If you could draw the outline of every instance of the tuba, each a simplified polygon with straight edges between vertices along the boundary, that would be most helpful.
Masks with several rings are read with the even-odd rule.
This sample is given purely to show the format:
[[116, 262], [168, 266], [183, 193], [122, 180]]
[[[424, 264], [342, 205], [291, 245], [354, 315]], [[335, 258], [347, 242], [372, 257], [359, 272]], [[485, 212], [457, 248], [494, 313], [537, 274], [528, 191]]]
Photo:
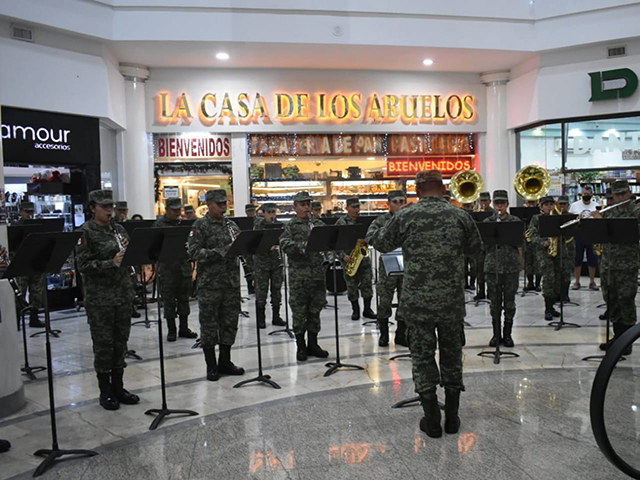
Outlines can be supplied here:
[[369, 256], [369, 250], [365, 243], [363, 239], [358, 239], [356, 245], [352, 251], [350, 255], [353, 259], [353, 263], [347, 264], [345, 270], [348, 276], [352, 277], [356, 275], [360, 264], [364, 258]]
[[[514, 188], [519, 195], [526, 200], [538, 200], [547, 194], [550, 189], [551, 179], [549, 173], [541, 167], [530, 165], [522, 168], [518, 171], [514, 179]], [[528, 227], [525, 233], [525, 238], [527, 243], [531, 243], [531, 232]]]
[[457, 201], [464, 204], [474, 202], [478, 199], [480, 192], [484, 190], [484, 182], [480, 174], [472, 170], [465, 170], [456, 173], [451, 179], [449, 189], [453, 198]]

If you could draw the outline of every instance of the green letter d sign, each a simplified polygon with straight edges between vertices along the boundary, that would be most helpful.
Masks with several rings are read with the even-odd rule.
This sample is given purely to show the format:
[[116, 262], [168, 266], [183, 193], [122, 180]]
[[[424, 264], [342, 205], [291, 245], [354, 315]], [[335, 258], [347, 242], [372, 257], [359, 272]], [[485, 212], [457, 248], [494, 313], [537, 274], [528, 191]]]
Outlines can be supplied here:
[[[591, 90], [592, 94], [589, 101], [595, 101], [606, 100], [629, 97], [634, 94], [638, 86], [638, 77], [633, 71], [627, 68], [623, 68], [608, 71], [588, 73], [591, 78]], [[609, 83], [608, 87], [605, 82]]]

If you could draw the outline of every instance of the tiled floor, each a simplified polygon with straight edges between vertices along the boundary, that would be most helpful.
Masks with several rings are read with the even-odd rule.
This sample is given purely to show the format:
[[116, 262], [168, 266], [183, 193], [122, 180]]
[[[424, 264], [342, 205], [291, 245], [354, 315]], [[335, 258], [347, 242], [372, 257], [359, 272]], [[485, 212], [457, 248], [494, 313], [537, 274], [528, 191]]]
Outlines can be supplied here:
[[[467, 305], [467, 344], [464, 358], [467, 390], [461, 404], [463, 427], [459, 435], [430, 440], [418, 430], [421, 408], [389, 409], [395, 401], [413, 396], [410, 359], [389, 360], [390, 356], [405, 349], [378, 348], [376, 328], [351, 321], [347, 298], [339, 297], [340, 349], [344, 360], [366, 367], [364, 371], [342, 371], [324, 378], [324, 361], [316, 360], [299, 365], [295, 360], [295, 343], [285, 335], [262, 335], [264, 369], [283, 389], [254, 384], [233, 390], [238, 378], [226, 377], [215, 383], [205, 381], [202, 352], [191, 348], [193, 342], [185, 339], [165, 345], [168, 407], [196, 409], [199, 417], [169, 418], [154, 433], [147, 430], [152, 419], [143, 412], [161, 405], [156, 325], [133, 327], [129, 346], [144, 358], [140, 361], [130, 359], [125, 378], [128, 388], [141, 396], [141, 403], [108, 413], [98, 405], [90, 338], [85, 316], [74, 311], [55, 313], [55, 326], [63, 331], [53, 342], [58, 428], [61, 448], [96, 448], [100, 456], [58, 463], [43, 478], [87, 479], [144, 478], [288, 478], [292, 479], [339, 478], [530, 478], [622, 478], [597, 449], [591, 432], [588, 407], [591, 382], [598, 364], [580, 361], [583, 356], [595, 353], [605, 331], [598, 317], [602, 293], [583, 290], [570, 294], [581, 305], [565, 307], [565, 320], [583, 326], [555, 331], [542, 318], [543, 299], [537, 295], [519, 296], [514, 338], [519, 356], [494, 365], [492, 359], [477, 356], [491, 336], [487, 305]], [[35, 381], [25, 380], [28, 405], [15, 415], [0, 420], [0, 437], [12, 440], [13, 450], [0, 456], [0, 478], [28, 477], [39, 462], [32, 452], [50, 445], [47, 386], [44, 374]], [[640, 423], [636, 406], [640, 399], [633, 382], [640, 360], [634, 353], [615, 373], [607, 417], [615, 447], [638, 458], [636, 434]], [[242, 318], [232, 359], [247, 370], [246, 379], [258, 372], [253, 299], [243, 305], [252, 318]], [[325, 309], [320, 345], [335, 353], [334, 311]], [[44, 339], [29, 339], [30, 364], [44, 365]], [[197, 328], [197, 302], [192, 302], [192, 328]], [[633, 425], [631, 437], [624, 425]], [[156, 317], [154, 304], [149, 313]]]

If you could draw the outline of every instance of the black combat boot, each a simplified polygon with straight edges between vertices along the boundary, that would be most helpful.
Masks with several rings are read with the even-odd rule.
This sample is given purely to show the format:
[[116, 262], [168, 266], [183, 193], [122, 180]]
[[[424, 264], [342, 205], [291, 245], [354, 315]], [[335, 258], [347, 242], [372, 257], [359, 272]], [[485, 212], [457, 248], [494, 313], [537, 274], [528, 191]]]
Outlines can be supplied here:
[[166, 321], [168, 331], [167, 338], [167, 342], [175, 342], [177, 338], [176, 323], [175, 318], [167, 318]]
[[370, 319], [377, 319], [377, 316], [375, 312], [371, 309], [371, 305], [372, 299], [371, 297], [367, 298], [363, 298], [363, 302], [364, 306], [363, 311], [363, 317]]
[[360, 318], [360, 311], [359, 304], [358, 300], [354, 301], [351, 301], [352, 308], [352, 312], [351, 319], [355, 321], [359, 320]]
[[604, 313], [599, 315], [599, 319], [602, 320], [607, 320], [609, 316], [609, 313], [607, 308]]
[[272, 325], [275, 326], [286, 326], [286, 322], [280, 317], [280, 306], [278, 305], [273, 305], [272, 308]]
[[553, 300], [548, 298], [544, 298], [545, 304], [545, 312], [544, 317], [546, 321], [550, 321], [553, 320], [554, 316], [553, 311], [554, 313], [553, 304]]
[[205, 358], [207, 370], [207, 380], [212, 381], [218, 381], [220, 377], [217, 366], [215, 350], [215, 347], [202, 347]]
[[45, 323], [41, 321], [40, 320], [38, 316], [38, 309], [36, 308], [31, 308], [30, 310], [30, 314], [29, 327], [34, 328], [45, 328]]
[[460, 425], [459, 410], [460, 394], [460, 390], [457, 389], [445, 388], [445, 433], [452, 434], [458, 433]]
[[420, 398], [424, 413], [424, 417], [420, 421], [420, 428], [429, 438], [439, 438], [442, 436], [441, 415], [440, 409], [437, 398], [435, 386], [428, 393], [420, 394]]
[[188, 316], [180, 316], [178, 336], [182, 338], [194, 339], [198, 337], [198, 334], [190, 330], [188, 326]]
[[397, 325], [395, 337], [394, 342], [397, 345], [408, 347], [408, 342], [406, 334], [407, 333], [406, 322], [396, 319]]
[[229, 345], [222, 345], [222, 343], [219, 347], [220, 349], [220, 353], [218, 365], [218, 370], [220, 374], [233, 375], [235, 376], [244, 375], [245, 371], [242, 367], [238, 367], [232, 363], [230, 358], [231, 346]]
[[297, 348], [296, 357], [299, 362], [303, 362], [307, 360], [308, 357], [307, 352], [307, 348], [304, 334], [299, 334], [301, 335], [296, 335], [296, 342]]
[[317, 338], [318, 334], [317, 333], [307, 332], [308, 342], [306, 350], [307, 355], [319, 358], [327, 358], [329, 354], [326, 350], [324, 350], [319, 346], [317, 342]]
[[527, 277], [527, 283], [524, 289], [526, 291], [530, 291], [535, 290], [534, 281], [534, 275], [532, 274], [528, 274]]
[[474, 290], [475, 289], [475, 285], [476, 277], [474, 276], [470, 276], [469, 283], [469, 288], [470, 290]]
[[536, 275], [535, 278], [535, 284], [534, 288], [536, 292], [541, 292], [541, 277], [538, 275]]
[[120, 404], [118, 400], [113, 391], [111, 383], [111, 377], [110, 373], [98, 373], [97, 376], [99, 384], [100, 395], [99, 398], [100, 405], [107, 410], [115, 410], [119, 409]]
[[602, 343], [599, 346], [600, 350], [607, 351], [621, 333], [621, 326], [616, 322], [612, 324], [614, 334], [609, 340], [608, 342]]
[[266, 328], [266, 320], [265, 307], [258, 307], [256, 311], [258, 326], [261, 330]]
[[493, 331], [493, 335], [489, 343], [489, 346], [494, 347], [496, 347], [502, 341], [501, 334], [501, 321], [499, 317], [497, 320], [495, 319], [492, 320]]
[[486, 299], [485, 284], [484, 282], [478, 281], [478, 285], [477, 294], [472, 298], [476, 301]]
[[503, 339], [502, 341], [504, 346], [508, 348], [512, 348], [514, 347], [514, 343], [511, 334], [512, 334], [513, 320], [509, 321], [505, 320], [504, 325], [503, 335]]
[[387, 347], [389, 344], [389, 323], [388, 319], [378, 319], [378, 326], [380, 333], [379, 339], [378, 343], [379, 347]]
[[117, 369], [113, 369], [111, 373], [111, 385], [114, 393], [118, 401], [123, 404], [129, 405], [133, 405], [138, 404], [140, 400], [139, 396], [131, 393], [124, 388], [123, 382], [124, 368], [119, 368]]
[[135, 304], [132, 307], [131, 317], [134, 318], [141, 318], [141, 314], [138, 312], [136, 307]]

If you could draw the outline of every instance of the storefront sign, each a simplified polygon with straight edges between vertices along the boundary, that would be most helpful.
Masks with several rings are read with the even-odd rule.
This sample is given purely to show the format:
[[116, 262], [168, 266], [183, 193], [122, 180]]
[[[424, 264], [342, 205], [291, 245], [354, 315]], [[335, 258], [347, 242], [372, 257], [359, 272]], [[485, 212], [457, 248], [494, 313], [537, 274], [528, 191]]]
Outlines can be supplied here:
[[426, 155], [458, 155], [475, 154], [475, 149], [472, 134], [390, 134], [388, 137], [388, 155], [406, 155], [410, 156], [415, 155], [421, 156]]
[[57, 166], [96, 164], [100, 164], [99, 123], [98, 119], [78, 116], [30, 110], [8, 107], [2, 107], [2, 122], [0, 129], [3, 145], [3, 155], [5, 164]]
[[185, 91], [174, 93], [160, 90], [155, 97], [155, 123], [161, 125], [190, 125], [196, 119], [204, 126], [267, 124], [275, 122], [298, 124], [350, 124], [357, 123], [380, 124], [400, 122], [407, 125], [461, 123], [473, 123], [476, 116], [476, 98], [472, 95], [463, 93], [441, 94], [410, 94], [346, 92], [327, 93], [323, 92], [285, 92], [277, 91], [267, 95], [257, 92], [233, 94], [229, 92], [208, 92], [194, 99]]
[[411, 158], [387, 158], [387, 176], [412, 176], [423, 170], [439, 170], [442, 174], [449, 175], [460, 171], [473, 169], [473, 161], [469, 158], [423, 158], [419, 159]]
[[618, 69], [600, 72], [593, 72], [588, 74], [591, 79], [591, 97], [588, 101], [597, 101], [631, 97], [638, 88], [638, 77], [635, 72], [627, 68]]
[[229, 135], [220, 135], [202, 134], [198, 135], [178, 134], [154, 134], [154, 155], [157, 161], [170, 158], [189, 159], [201, 159], [205, 158], [222, 159], [231, 159], [231, 144]]

